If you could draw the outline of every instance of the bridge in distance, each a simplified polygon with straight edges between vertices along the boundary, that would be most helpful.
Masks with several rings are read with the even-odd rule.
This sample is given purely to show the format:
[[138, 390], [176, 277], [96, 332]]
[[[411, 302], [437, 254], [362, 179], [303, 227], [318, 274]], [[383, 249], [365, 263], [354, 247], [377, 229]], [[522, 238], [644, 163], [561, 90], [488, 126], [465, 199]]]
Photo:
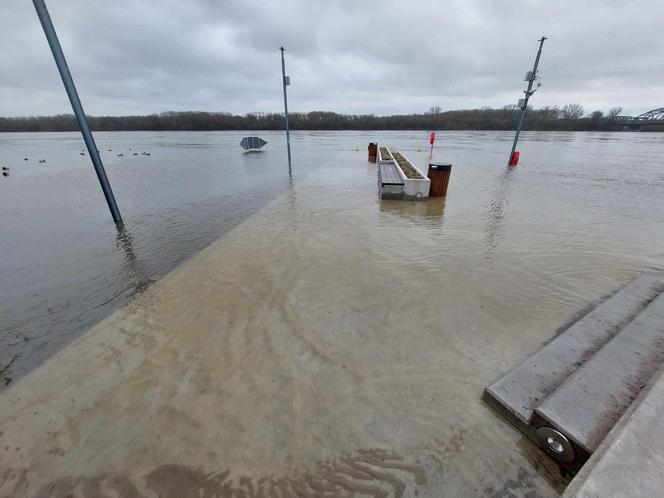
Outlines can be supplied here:
[[664, 126], [664, 107], [662, 108], [654, 109], [644, 113], [635, 117], [631, 116], [618, 116], [616, 119], [627, 127], [632, 128], [639, 128], [643, 126], [651, 126], [653, 125]]

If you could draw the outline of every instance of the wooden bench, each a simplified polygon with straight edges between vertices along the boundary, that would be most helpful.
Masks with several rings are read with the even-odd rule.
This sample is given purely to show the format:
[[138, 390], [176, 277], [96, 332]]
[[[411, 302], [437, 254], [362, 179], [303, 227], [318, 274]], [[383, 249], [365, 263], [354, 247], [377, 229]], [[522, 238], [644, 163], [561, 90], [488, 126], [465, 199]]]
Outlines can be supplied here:
[[395, 164], [393, 162], [389, 163], [383, 163], [379, 165], [379, 169], [380, 179], [382, 185], [403, 185], [403, 181], [399, 173]]
[[388, 163], [380, 163], [378, 170], [378, 179], [379, 191], [381, 199], [401, 199], [403, 196], [404, 182], [396, 166], [392, 161]]

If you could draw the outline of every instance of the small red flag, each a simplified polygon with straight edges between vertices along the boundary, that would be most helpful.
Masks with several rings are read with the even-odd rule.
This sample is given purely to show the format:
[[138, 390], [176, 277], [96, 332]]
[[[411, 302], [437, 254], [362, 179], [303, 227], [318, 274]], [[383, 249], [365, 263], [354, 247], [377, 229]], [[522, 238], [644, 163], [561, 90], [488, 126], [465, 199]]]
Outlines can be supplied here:
[[435, 140], [435, 132], [431, 132], [430, 139], [429, 141], [430, 145], [433, 145]]

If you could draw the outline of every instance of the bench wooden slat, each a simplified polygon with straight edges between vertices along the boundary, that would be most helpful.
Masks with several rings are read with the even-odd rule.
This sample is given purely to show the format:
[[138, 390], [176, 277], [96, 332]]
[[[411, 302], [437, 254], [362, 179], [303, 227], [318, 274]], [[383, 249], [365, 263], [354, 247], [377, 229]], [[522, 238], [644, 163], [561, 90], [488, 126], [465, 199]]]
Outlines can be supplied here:
[[384, 185], [403, 185], [403, 181], [397, 170], [395, 165], [392, 163], [379, 164], [380, 170], [381, 183]]

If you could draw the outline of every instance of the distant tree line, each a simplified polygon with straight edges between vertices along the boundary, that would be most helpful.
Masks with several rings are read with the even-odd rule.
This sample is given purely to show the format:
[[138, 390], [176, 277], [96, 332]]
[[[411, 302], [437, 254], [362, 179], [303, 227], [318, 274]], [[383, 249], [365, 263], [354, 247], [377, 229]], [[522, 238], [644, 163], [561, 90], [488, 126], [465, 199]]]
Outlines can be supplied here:
[[[440, 107], [434, 105], [428, 112], [417, 114], [378, 116], [372, 114], [351, 115], [320, 111], [288, 114], [290, 127], [295, 130], [415, 130], [419, 129], [452, 130], [512, 130], [516, 126], [519, 110], [516, 106], [507, 106], [497, 109], [487, 107], [471, 110], [442, 111]], [[91, 128], [97, 131], [155, 131], [168, 130], [191, 131], [227, 130], [271, 130], [284, 128], [283, 115], [278, 113], [252, 113], [241, 115], [222, 112], [163, 112], [165, 113], [137, 116], [109, 116], [89, 117]], [[583, 107], [577, 104], [570, 104], [563, 107], [549, 106], [538, 109], [529, 109], [524, 126], [525, 130], [564, 130], [575, 131], [594, 130], [617, 131], [624, 128], [617, 118], [622, 109], [618, 107], [611, 109], [607, 115], [598, 110], [585, 116]], [[0, 132], [78, 131], [74, 115], [63, 114], [54, 116], [0, 117]]]

